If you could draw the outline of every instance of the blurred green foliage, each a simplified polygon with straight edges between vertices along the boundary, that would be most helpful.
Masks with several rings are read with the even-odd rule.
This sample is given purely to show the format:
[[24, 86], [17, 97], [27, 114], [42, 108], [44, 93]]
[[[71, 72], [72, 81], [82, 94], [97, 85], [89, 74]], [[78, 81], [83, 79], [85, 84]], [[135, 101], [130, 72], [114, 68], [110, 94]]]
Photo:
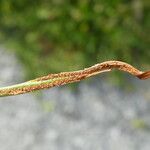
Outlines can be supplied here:
[[141, 129], [150, 131], [148, 130], [150, 130], [150, 126], [143, 120], [139, 118], [140, 119], [136, 118], [138, 119], [135, 119], [131, 121], [131, 125], [136, 129]]
[[26, 69], [29, 78], [34, 77], [52, 72], [66, 71], [80, 69], [102, 61], [115, 59], [125, 61], [136, 66], [147, 66], [150, 60], [150, 45], [149, 47], [150, 39], [150, 34], [149, 30], [150, 26], [149, 0], [0, 0], [0, 43], [10, 47], [15, 51], [18, 57]]

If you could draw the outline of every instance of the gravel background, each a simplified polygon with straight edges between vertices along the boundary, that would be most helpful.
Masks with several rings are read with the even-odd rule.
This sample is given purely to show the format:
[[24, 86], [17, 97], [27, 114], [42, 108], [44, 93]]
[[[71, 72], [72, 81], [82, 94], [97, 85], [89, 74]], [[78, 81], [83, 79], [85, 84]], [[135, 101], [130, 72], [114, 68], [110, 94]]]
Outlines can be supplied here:
[[[45, 90], [40, 93], [35, 92], [35, 95], [31, 94], [28, 94], [10, 97], [0, 98], [0, 150], [149, 150], [150, 148], [150, 80], [141, 81], [132, 77], [129, 81], [134, 85], [135, 89], [133, 90], [124, 90], [110, 84], [106, 81], [102, 81], [101, 77], [99, 76], [89, 81], [82, 81], [77, 91], [75, 92], [71, 91], [67, 86]], [[1, 48], [0, 51], [0, 87], [23, 81], [23, 71], [18, 64], [16, 57], [12, 54]]]

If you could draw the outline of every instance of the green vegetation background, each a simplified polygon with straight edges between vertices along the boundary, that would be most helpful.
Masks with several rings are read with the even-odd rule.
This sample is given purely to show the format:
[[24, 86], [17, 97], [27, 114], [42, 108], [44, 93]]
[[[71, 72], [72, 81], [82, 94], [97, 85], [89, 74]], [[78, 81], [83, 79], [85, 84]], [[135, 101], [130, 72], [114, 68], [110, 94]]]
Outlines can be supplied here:
[[0, 0], [0, 43], [6, 46], [15, 52], [25, 68], [27, 73], [27, 77], [31, 79], [32, 78], [52, 72], [57, 72], [81, 69], [99, 62], [115, 59], [125, 61], [137, 67], [143, 67], [147, 69], [150, 62], [150, 19], [150, 14], [149, 12], [150, 0]]

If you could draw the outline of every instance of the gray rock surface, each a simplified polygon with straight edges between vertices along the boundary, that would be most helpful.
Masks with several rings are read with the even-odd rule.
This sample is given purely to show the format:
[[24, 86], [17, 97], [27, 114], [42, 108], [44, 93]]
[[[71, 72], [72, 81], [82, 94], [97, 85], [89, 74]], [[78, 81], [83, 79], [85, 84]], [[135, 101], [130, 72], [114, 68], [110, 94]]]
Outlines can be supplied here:
[[[142, 81], [131, 77], [129, 81], [135, 86], [135, 90], [124, 90], [111, 85], [106, 81], [102, 81], [101, 76], [97, 78], [93, 78], [93, 80], [87, 81], [82, 81], [79, 85], [78, 91], [74, 92], [70, 90], [67, 86], [45, 90], [44, 89], [41, 93], [35, 92], [35, 95], [31, 94], [28, 94], [10, 97], [0, 98], [0, 150], [149, 150], [150, 148], [150, 80]], [[14, 54], [8, 53], [5, 49], [0, 49], [0, 86], [3, 86], [23, 81], [23, 72]]]

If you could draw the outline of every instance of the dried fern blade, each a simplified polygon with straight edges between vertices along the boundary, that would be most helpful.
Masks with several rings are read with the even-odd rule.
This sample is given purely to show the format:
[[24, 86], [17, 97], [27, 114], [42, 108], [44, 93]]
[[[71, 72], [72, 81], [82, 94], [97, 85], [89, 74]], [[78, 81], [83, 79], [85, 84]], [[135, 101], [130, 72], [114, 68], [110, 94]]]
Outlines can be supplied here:
[[74, 82], [77, 82], [81, 80], [100, 73], [105, 72], [111, 71], [112, 69], [116, 69], [127, 72], [139, 78], [140, 79], [146, 79], [150, 78], [150, 71], [143, 72], [139, 70], [127, 63], [121, 61], [117, 61], [113, 60], [115, 61], [108, 61], [101, 63], [95, 65], [88, 68], [86, 68], [83, 70], [76, 71], [70, 72], [64, 72], [56, 74], [49, 74], [49, 75], [38, 78], [22, 83], [10, 86], [0, 88], [0, 97], [16, 95], [25, 93], [37, 90], [54, 87], [54, 86], [58, 86]]

